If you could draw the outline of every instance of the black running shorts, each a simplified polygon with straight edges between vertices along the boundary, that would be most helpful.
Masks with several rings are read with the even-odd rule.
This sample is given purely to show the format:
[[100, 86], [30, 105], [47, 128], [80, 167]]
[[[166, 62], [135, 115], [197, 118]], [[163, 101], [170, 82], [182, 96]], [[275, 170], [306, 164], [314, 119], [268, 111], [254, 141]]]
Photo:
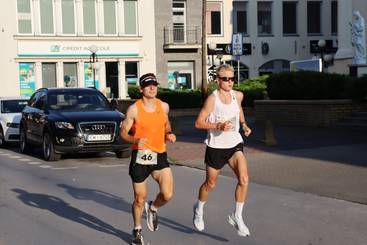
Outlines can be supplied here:
[[243, 152], [244, 143], [240, 143], [239, 144], [232, 148], [224, 148], [226, 149], [218, 148], [212, 148], [208, 146], [206, 147], [205, 158], [205, 163], [209, 166], [215, 169], [219, 170], [223, 168], [225, 164], [229, 164], [229, 159], [233, 156], [235, 152], [239, 151]]
[[155, 165], [143, 165], [136, 163], [137, 151], [138, 150], [133, 150], [132, 152], [131, 159], [129, 167], [129, 174], [131, 178], [134, 183], [140, 183], [144, 181], [153, 171], [160, 170], [169, 167], [169, 163], [167, 159], [167, 152], [162, 153], [158, 153], [157, 158], [157, 164]]

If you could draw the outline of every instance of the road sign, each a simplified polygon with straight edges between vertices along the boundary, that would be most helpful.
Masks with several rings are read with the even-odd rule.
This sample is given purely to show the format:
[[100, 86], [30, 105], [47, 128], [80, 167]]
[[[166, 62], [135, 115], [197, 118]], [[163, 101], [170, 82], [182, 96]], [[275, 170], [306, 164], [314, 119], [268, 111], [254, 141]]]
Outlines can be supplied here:
[[233, 34], [232, 41], [232, 55], [242, 55], [243, 53], [243, 43], [242, 34], [240, 33], [236, 34]]

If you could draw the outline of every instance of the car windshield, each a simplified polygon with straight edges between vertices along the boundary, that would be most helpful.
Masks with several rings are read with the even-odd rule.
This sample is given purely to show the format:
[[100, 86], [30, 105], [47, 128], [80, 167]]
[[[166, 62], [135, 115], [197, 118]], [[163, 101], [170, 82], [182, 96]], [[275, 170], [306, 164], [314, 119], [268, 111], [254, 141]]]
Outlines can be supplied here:
[[100, 110], [111, 109], [107, 99], [102, 95], [98, 93], [87, 93], [75, 92], [71, 93], [67, 92], [65, 93], [49, 93], [48, 99], [49, 109], [54, 110]]
[[18, 113], [22, 112], [22, 111], [27, 104], [27, 100], [25, 99], [20, 99], [18, 100], [7, 100], [1, 101], [1, 112], [4, 113]]

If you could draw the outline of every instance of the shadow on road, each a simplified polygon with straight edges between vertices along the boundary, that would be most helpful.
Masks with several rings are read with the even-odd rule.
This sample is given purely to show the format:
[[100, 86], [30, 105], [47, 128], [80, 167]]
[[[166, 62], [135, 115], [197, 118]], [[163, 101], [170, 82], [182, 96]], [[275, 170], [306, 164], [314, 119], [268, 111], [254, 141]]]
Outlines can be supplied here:
[[104, 222], [96, 217], [74, 207], [70, 206], [70, 204], [57, 197], [43, 194], [35, 193], [30, 193], [24, 190], [20, 189], [13, 189], [11, 190], [18, 194], [18, 197], [23, 203], [32, 207], [50, 211], [56, 215], [61, 217], [86, 226], [92, 229], [109, 234], [113, 235], [123, 240], [129, 244], [131, 240], [131, 235], [122, 231], [118, 230], [112, 226]]
[[[84, 200], [90, 200], [108, 207], [114, 209], [129, 213], [131, 213], [131, 204], [124, 199], [120, 197], [98, 190], [94, 189], [82, 188], [75, 187], [65, 184], [58, 184], [57, 186], [62, 188], [75, 199]], [[219, 236], [218, 236], [204, 232], [198, 232], [190, 227], [186, 226], [167, 218], [159, 216], [159, 224], [170, 228], [177, 231], [189, 234], [198, 233], [200, 234], [221, 242], [228, 242], [228, 240]]]

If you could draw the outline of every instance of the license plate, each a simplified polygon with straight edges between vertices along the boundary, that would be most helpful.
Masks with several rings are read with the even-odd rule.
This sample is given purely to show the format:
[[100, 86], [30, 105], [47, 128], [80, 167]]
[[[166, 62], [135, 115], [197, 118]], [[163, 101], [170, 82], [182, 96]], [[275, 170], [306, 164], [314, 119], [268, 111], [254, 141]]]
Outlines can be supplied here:
[[111, 135], [109, 134], [103, 134], [99, 135], [88, 135], [87, 137], [87, 141], [110, 141], [111, 139]]

